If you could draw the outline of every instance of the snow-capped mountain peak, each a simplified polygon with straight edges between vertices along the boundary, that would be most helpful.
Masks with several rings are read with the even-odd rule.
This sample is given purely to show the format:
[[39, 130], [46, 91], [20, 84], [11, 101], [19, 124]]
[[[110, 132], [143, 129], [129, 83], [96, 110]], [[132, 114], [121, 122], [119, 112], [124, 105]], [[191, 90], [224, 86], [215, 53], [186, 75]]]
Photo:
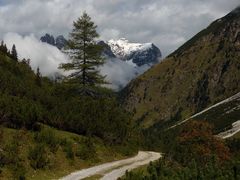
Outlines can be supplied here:
[[111, 48], [113, 52], [117, 57], [124, 58], [124, 57], [129, 55], [133, 52], [138, 51], [144, 51], [152, 47], [153, 44], [151, 43], [146, 43], [142, 44], [138, 43], [130, 43], [127, 39], [123, 38], [122, 38], [118, 40], [113, 40], [113, 39], [108, 41], [108, 44]]
[[161, 57], [161, 51], [152, 43], [134, 43], [130, 42], [126, 39], [124, 38], [122, 38], [118, 40], [109, 40], [107, 43], [114, 55], [118, 58], [125, 61], [131, 61], [138, 66], [141, 66], [145, 64], [154, 64], [158, 62]]

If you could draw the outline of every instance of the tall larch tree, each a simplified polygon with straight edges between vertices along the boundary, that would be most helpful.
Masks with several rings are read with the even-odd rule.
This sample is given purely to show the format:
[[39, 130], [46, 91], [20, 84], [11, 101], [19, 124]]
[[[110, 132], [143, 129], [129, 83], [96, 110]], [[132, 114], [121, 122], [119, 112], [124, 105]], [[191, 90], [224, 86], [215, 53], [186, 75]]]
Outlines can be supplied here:
[[81, 89], [86, 90], [93, 87], [98, 86], [105, 83], [104, 77], [99, 74], [98, 67], [104, 63], [104, 59], [102, 57], [102, 47], [97, 44], [96, 40], [99, 36], [96, 30], [97, 27], [91, 19], [91, 18], [85, 11], [83, 14], [77, 21], [73, 22], [73, 29], [71, 33], [70, 32], [70, 37], [67, 44], [66, 51], [70, 56], [70, 63], [60, 64], [60, 68], [66, 71], [71, 71], [71, 74], [67, 77], [67, 81], [71, 84], [81, 88]]

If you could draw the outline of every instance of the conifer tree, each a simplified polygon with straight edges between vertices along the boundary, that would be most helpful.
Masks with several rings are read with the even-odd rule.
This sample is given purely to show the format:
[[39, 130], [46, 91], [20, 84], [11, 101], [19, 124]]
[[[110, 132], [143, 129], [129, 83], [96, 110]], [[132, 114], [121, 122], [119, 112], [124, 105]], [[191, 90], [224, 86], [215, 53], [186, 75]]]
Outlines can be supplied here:
[[70, 35], [69, 41], [68, 41], [66, 49], [70, 56], [70, 62], [65, 64], [60, 64], [60, 68], [66, 71], [72, 71], [72, 73], [67, 77], [67, 81], [81, 88], [86, 89], [105, 83], [104, 77], [99, 74], [98, 67], [104, 63], [104, 60], [101, 55], [102, 51], [102, 47], [96, 43], [96, 40], [99, 36], [96, 30], [97, 27], [91, 19], [91, 18], [85, 11], [82, 16], [78, 20], [73, 23], [73, 29]]
[[17, 61], [18, 59], [18, 57], [16, 47], [14, 43], [12, 47], [11, 54], [12, 58]]
[[6, 44], [5, 45], [4, 41], [1, 41], [0, 50], [2, 52], [6, 54], [7, 54], [8, 50]]
[[3, 40], [2, 42], [1, 40], [0, 51], [3, 52], [4, 44]]
[[36, 76], [36, 83], [39, 87], [40, 86], [42, 85], [41, 78], [40, 68], [38, 66]]

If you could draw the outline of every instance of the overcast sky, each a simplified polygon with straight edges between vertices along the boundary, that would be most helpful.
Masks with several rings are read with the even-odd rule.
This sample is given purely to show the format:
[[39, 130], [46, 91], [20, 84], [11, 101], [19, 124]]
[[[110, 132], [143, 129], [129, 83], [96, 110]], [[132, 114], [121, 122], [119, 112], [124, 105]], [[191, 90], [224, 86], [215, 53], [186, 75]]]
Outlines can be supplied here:
[[205, 27], [214, 20], [223, 16], [240, 4], [239, 0], [0, 0], [0, 38], [3, 38], [6, 33], [13, 32], [23, 35], [28, 35], [33, 34], [38, 38], [47, 32], [55, 35], [62, 34], [67, 36], [72, 27], [72, 22], [83, 13], [85, 9], [91, 16], [98, 26], [99, 33], [104, 40], [115, 39], [124, 37], [134, 42], [153, 42], [160, 48], [165, 56], [178, 47], [188, 39]]

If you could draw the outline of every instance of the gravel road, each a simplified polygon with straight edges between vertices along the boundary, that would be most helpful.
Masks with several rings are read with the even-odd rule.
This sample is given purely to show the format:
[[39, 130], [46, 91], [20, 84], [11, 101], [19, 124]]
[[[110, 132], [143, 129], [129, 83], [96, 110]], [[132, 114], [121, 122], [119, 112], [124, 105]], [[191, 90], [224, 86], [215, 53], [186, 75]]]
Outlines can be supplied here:
[[158, 160], [161, 156], [161, 154], [156, 152], [143, 151], [139, 151], [137, 155], [134, 157], [122, 160], [112, 162], [103, 164], [89, 168], [74, 172], [69, 175], [62, 178], [60, 179], [63, 180], [78, 180], [97, 175], [101, 175], [102, 176], [101, 180], [115, 180], [120, 177], [123, 176], [126, 171], [127, 170], [131, 170], [143, 165], [150, 163], [152, 161]]

